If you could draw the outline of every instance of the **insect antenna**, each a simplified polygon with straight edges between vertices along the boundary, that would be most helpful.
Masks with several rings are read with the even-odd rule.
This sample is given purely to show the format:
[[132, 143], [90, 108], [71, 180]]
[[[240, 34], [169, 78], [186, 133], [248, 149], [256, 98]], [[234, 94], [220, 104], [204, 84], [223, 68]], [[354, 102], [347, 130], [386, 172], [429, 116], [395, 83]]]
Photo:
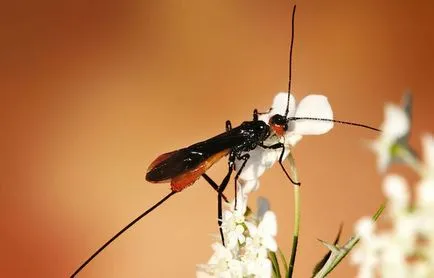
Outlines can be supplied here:
[[288, 92], [287, 90], [288, 96], [287, 101], [287, 105], [285, 113], [285, 118], [287, 118], [289, 111], [291, 89], [292, 69], [292, 57], [294, 40], [295, 28], [295, 20], [296, 4], [295, 6], [294, 4], [292, 13], [291, 38], [289, 49], [289, 56], [288, 75]]
[[320, 121], [327, 122], [332, 122], [341, 124], [350, 125], [354, 126], [368, 129], [376, 131], [381, 132], [381, 130], [377, 128], [367, 125], [353, 122], [337, 120], [324, 118], [310, 117], [289, 117], [288, 119], [288, 123], [289, 121], [306, 120]]
[[291, 39], [289, 47], [289, 54], [288, 73], [288, 77], [287, 104], [285, 112], [285, 117], [289, 123], [289, 121], [306, 120], [310, 120], [328, 122], [332, 122], [342, 124], [355, 126], [364, 128], [376, 131], [381, 132], [381, 130], [367, 125], [351, 122], [331, 119], [312, 117], [290, 117], [288, 118], [290, 102], [291, 89], [292, 73], [292, 69], [293, 49], [295, 33], [295, 20], [296, 6], [294, 4], [292, 12], [291, 29]]
[[150, 208], [137, 217], [111, 238], [103, 245], [96, 251], [69, 277], [73, 278], [74, 277], [88, 264], [101, 252], [107, 247], [116, 239], [141, 219], [158, 207], [177, 192], [178, 191], [171, 191], [171, 192], [154, 205]]

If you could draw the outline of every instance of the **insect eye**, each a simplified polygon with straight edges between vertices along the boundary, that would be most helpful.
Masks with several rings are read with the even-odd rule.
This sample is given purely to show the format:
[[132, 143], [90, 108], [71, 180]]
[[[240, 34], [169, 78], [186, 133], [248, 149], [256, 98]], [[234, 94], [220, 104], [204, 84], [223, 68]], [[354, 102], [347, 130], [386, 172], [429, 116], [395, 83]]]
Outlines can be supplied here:
[[285, 117], [281, 115], [277, 114], [275, 114], [270, 118], [269, 123], [270, 125], [274, 125], [285, 126], [287, 123], [287, 121]]
[[288, 126], [286, 118], [284, 116], [277, 114], [275, 115], [274, 115], [270, 118], [269, 123], [270, 126], [277, 135], [282, 136], [283, 136], [286, 131], [288, 130]]

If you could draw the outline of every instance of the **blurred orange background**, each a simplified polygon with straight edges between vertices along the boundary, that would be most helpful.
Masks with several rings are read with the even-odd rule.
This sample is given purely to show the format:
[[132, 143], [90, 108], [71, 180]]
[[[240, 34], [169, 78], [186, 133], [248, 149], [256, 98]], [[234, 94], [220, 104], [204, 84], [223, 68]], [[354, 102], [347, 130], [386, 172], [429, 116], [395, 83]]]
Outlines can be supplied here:
[[[189, 145], [223, 132], [227, 118], [235, 125], [252, 118], [252, 109], [267, 110], [276, 92], [286, 90], [291, 8], [295, 1], [210, 0], [166, 1], [67, 1], [9, 2], [3, 9], [1, 32], [0, 121], [1, 125], [0, 206], [1, 219], [0, 238], [0, 277], [67, 277], [104, 242], [131, 220], [169, 192], [168, 184], [158, 185], [144, 182], [144, 173], [149, 163], [159, 154]], [[322, 93], [329, 96], [336, 118], [379, 126], [382, 122], [384, 104], [389, 101], [397, 103], [406, 89], [414, 94], [413, 143], [419, 151], [419, 135], [433, 130], [434, 86], [434, 8], [430, 1], [323, 1], [298, 1], [293, 71], [293, 90], [298, 100], [310, 93]], [[344, 223], [343, 239], [349, 237], [358, 218], [372, 214], [382, 201], [381, 177], [376, 171], [375, 158], [365, 145], [377, 135], [372, 131], [337, 125], [332, 132], [323, 136], [305, 138], [294, 152], [302, 184], [302, 212], [301, 235], [295, 277], [308, 277], [314, 265], [326, 250], [316, 239], [333, 240], [340, 223]], [[80, 277], [190, 277], [195, 275], [196, 264], [207, 262], [212, 252], [213, 235], [218, 233], [216, 221], [216, 195], [202, 179], [190, 188], [173, 198], [126, 233], [83, 270]], [[260, 189], [249, 200], [253, 208], [258, 195], [267, 196], [278, 218], [278, 243], [289, 254], [293, 216], [292, 187], [277, 166], [262, 176]], [[331, 277], [352, 277], [355, 271], [347, 258]], [[226, 167], [226, 158], [208, 172], [218, 181], [223, 177]], [[405, 170], [411, 180], [416, 178]]]

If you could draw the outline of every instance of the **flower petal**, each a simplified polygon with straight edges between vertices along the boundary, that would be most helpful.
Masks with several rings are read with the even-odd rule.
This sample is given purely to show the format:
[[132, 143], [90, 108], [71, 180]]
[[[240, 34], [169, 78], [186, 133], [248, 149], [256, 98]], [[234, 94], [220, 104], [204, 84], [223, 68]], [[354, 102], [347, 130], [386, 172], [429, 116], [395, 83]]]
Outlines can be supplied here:
[[369, 217], [364, 217], [358, 221], [355, 226], [356, 233], [363, 239], [368, 239], [372, 237], [375, 225], [374, 221]]
[[270, 205], [268, 199], [267, 199], [264, 197], [258, 197], [257, 200], [257, 216], [259, 220], [261, 220], [266, 212], [270, 209]]
[[282, 150], [280, 149], [264, 149], [264, 150], [261, 163], [267, 168], [271, 168], [274, 164], [279, 158], [281, 154]]
[[248, 195], [250, 193], [257, 190], [259, 188], [260, 182], [258, 179], [246, 180], [239, 179], [240, 191], [239, 191], [241, 196], [243, 196], [244, 200], [244, 204], [246, 204]]
[[434, 208], [434, 179], [432, 179], [427, 178], [421, 180], [418, 187], [417, 188], [417, 197], [418, 195], [417, 202], [418, 205], [420, 209], [426, 208]]
[[277, 233], [277, 226], [276, 215], [271, 211], [266, 211], [264, 215], [262, 220], [258, 227], [264, 234], [275, 236]]
[[[265, 149], [261, 147], [258, 147], [253, 150], [249, 152], [250, 157], [246, 163], [244, 168], [239, 177], [240, 179], [245, 181], [249, 180], [253, 180], [258, 178], [264, 173], [266, 169], [272, 167], [274, 163], [278, 160], [281, 150], [279, 149]], [[236, 160], [235, 162], [237, 171], [242, 166], [243, 160]]]
[[422, 143], [424, 160], [426, 167], [427, 165], [428, 171], [434, 171], [434, 139], [432, 135], [430, 134], [426, 134], [422, 136]]
[[[300, 101], [295, 113], [295, 117], [319, 118], [324, 119], [333, 119], [333, 112], [329, 103], [326, 96], [321, 95], [308, 95]], [[314, 120], [295, 120], [294, 123], [294, 127], [292, 133], [300, 135], [318, 135], [326, 133], [332, 129], [335, 123], [326, 121]]]
[[[271, 107], [272, 109], [270, 113], [270, 117], [276, 114], [284, 115], [286, 111], [288, 100], [288, 93], [286, 92], [280, 92], [273, 98], [273, 103]], [[295, 98], [293, 94], [290, 94], [289, 107], [289, 112], [288, 116], [292, 116], [295, 114], [296, 108], [296, 102]]]
[[268, 124], [269, 122], [269, 118], [270, 120], [271, 114], [269, 113], [263, 113], [259, 115], [258, 116], [258, 120], [262, 121]]
[[377, 156], [377, 168], [378, 172], [383, 173], [386, 171], [392, 160], [392, 156], [390, 151], [392, 143], [388, 140], [384, 140], [384, 135], [383, 137], [379, 137], [377, 140], [370, 142], [368, 146], [371, 150], [375, 152]]
[[400, 107], [396, 105], [392, 104], [386, 104], [385, 111], [385, 119], [382, 126], [383, 136], [390, 138], [394, 141], [406, 135], [409, 131], [410, 126], [410, 122], [408, 117], [404, 110]]
[[264, 246], [269, 250], [274, 252], [277, 251], [278, 248], [277, 243], [273, 237], [272, 236], [268, 236], [263, 238], [263, 246]]
[[252, 238], [255, 237], [258, 231], [258, 228], [254, 224], [249, 222], [245, 222], [245, 224], [250, 234], [251, 239]]
[[[290, 133], [286, 133], [284, 137], [285, 137], [284, 142], [285, 146], [290, 146], [294, 147], [303, 137], [302, 135], [291, 133], [293, 132], [288, 132]], [[286, 157], [289, 153], [289, 150], [287, 149], [286, 148], [284, 156]]]
[[[242, 171], [239, 177], [242, 180], [254, 180], [261, 176], [265, 171], [266, 169], [265, 165], [262, 162], [267, 150], [266, 150], [262, 148], [258, 147], [253, 150], [249, 152], [250, 157], [247, 161], [245, 166]], [[241, 167], [244, 160], [238, 160], [238, 158], [235, 162], [235, 166], [238, 172]]]
[[384, 180], [383, 187], [384, 195], [389, 199], [391, 207], [397, 209], [406, 208], [408, 204], [410, 199], [410, 195], [409, 191], [408, 186], [404, 178], [397, 175], [388, 175]]

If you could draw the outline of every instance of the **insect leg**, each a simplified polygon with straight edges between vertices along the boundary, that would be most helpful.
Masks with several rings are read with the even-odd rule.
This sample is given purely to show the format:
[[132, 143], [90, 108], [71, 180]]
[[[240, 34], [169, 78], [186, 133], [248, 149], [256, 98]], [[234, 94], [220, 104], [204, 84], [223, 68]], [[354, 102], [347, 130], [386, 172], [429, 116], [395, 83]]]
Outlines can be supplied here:
[[282, 149], [282, 151], [280, 154], [279, 159], [279, 163], [282, 169], [289, 180], [295, 185], [300, 186], [301, 184], [300, 182], [296, 182], [291, 178], [289, 174], [285, 168], [283, 164], [283, 158], [285, 150], [284, 144], [282, 143], [277, 143], [275, 144], [270, 146], [266, 146], [261, 144], [260, 146], [267, 149]]
[[240, 160], [244, 160], [240, 168], [236, 174], [234, 179], [235, 185], [235, 201], [234, 210], [238, 209], [237, 208], [237, 191], [238, 191], [237, 181], [248, 160], [250, 157], [251, 156], [247, 153], [245, 154], [238, 157], [236, 157]]
[[[207, 174], [203, 173], [202, 175], [204, 178], [218, 194], [219, 191], [219, 187]], [[227, 198], [223, 193], [222, 196], [222, 197], [226, 203], [230, 203], [229, 202]]]
[[232, 127], [231, 123], [228, 119], [225, 124], [226, 126], [226, 132], [230, 131], [232, 128]]
[[223, 192], [229, 182], [233, 169], [233, 162], [232, 153], [229, 159], [229, 168], [228, 172], [223, 180], [221, 184], [218, 188], [218, 224], [221, 237], [223, 246], [225, 246], [225, 244], [222, 226], [222, 206]]
[[258, 116], [261, 115], [267, 114], [271, 112], [273, 108], [271, 107], [265, 112], [258, 112], [258, 110], [256, 109], [254, 109], [253, 116], [253, 120], [256, 121], [258, 120]]

